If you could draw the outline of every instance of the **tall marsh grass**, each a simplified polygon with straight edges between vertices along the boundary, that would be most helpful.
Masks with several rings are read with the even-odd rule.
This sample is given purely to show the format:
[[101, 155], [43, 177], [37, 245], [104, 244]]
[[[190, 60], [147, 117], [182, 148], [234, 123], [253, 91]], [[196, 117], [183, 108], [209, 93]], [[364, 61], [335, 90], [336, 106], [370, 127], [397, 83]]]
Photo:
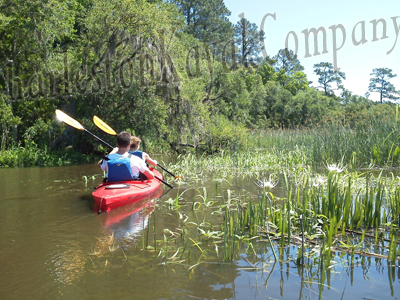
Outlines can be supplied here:
[[169, 166], [175, 172], [192, 175], [196, 174], [200, 179], [205, 172], [220, 174], [224, 177], [233, 177], [237, 178], [250, 177], [261, 177], [268, 172], [282, 173], [290, 168], [294, 173], [299, 168], [324, 169], [329, 163], [339, 163], [352, 170], [359, 170], [373, 168], [391, 168], [399, 166], [400, 152], [399, 142], [400, 134], [400, 128], [398, 120], [376, 119], [372, 118], [369, 122], [352, 128], [336, 123], [313, 128], [306, 128], [295, 130], [275, 130], [252, 132], [245, 143], [235, 150], [223, 150], [212, 155], [205, 154], [201, 155], [187, 154], [178, 156], [175, 163]]
[[372, 164], [378, 166], [398, 166], [400, 149], [399, 150], [398, 142], [400, 135], [400, 127], [397, 118], [393, 120], [374, 118], [368, 122], [351, 127], [339, 123], [327, 124], [313, 128], [306, 128], [295, 130], [284, 130], [262, 131], [249, 135], [247, 146], [243, 148], [247, 151], [267, 151], [277, 155], [280, 153], [287, 155], [296, 149], [300, 149], [306, 158], [306, 160], [314, 166], [319, 167], [328, 161], [332, 161], [336, 162], [341, 161], [347, 165], [356, 168], [367, 167]]

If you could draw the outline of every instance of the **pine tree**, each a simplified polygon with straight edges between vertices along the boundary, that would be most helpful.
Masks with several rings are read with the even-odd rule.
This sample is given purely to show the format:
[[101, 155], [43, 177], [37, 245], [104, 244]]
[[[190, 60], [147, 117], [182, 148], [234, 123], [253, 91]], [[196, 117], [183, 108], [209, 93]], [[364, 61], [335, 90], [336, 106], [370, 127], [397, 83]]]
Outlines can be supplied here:
[[400, 92], [396, 90], [394, 86], [388, 80], [397, 76], [396, 74], [392, 74], [392, 69], [386, 68], [375, 68], [370, 75], [373, 75], [374, 77], [370, 79], [369, 89], [368, 87], [369, 92], [376, 92], [380, 93], [380, 102], [383, 103], [383, 99], [395, 100], [400, 98], [399, 96]]
[[332, 83], [336, 83], [337, 87], [339, 88], [341, 87], [342, 79], [346, 79], [345, 73], [340, 71], [334, 70], [332, 63], [324, 62], [320, 62], [322, 63], [314, 64], [314, 73], [319, 76], [318, 82], [321, 84], [323, 89], [324, 89], [325, 95], [329, 95], [332, 93], [333, 89], [331, 85]]
[[204, 42], [211, 43], [217, 43], [226, 41], [232, 38], [233, 32], [232, 25], [228, 18], [231, 13], [227, 8], [222, 0], [204, 0], [200, 1], [194, 0], [169, 0], [179, 8], [183, 15], [187, 25], [186, 32], [193, 35], [196, 38]]
[[252, 60], [259, 61], [259, 55], [261, 51], [261, 45], [260, 41], [264, 39], [264, 31], [258, 31], [258, 26], [254, 23], [250, 23], [247, 19], [243, 18], [235, 25], [235, 41], [240, 51], [240, 56], [241, 62], [246, 68]]

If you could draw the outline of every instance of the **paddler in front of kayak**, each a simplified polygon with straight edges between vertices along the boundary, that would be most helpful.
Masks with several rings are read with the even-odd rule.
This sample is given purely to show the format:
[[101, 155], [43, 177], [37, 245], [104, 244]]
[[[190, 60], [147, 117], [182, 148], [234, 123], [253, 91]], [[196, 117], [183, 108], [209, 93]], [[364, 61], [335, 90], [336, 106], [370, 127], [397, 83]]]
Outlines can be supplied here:
[[[136, 136], [132, 136], [131, 139], [131, 144], [129, 153], [138, 157], [145, 161], [146, 163], [150, 164], [154, 167], [156, 167], [158, 164], [157, 160], [151, 158], [146, 152], [139, 150], [141, 140], [140, 138]], [[115, 153], [118, 151], [118, 147], [115, 147], [110, 153], [110, 154]]]
[[140, 150], [139, 149], [141, 141], [141, 139], [140, 138], [136, 136], [132, 136], [131, 139], [131, 145], [129, 153], [133, 154], [133, 155], [137, 156], [142, 159], [147, 163], [151, 164], [152, 166], [156, 167], [158, 164], [157, 160], [151, 158], [147, 153]]
[[129, 132], [122, 132], [117, 135], [117, 144], [118, 148], [114, 148], [113, 151], [99, 162], [98, 164], [101, 169], [107, 172], [106, 176], [108, 182], [122, 181], [134, 180], [139, 179], [140, 172], [144, 175], [149, 179], [155, 178], [153, 172], [149, 170], [144, 161], [137, 156], [130, 153], [129, 152], [131, 144], [131, 140], [132, 136]]

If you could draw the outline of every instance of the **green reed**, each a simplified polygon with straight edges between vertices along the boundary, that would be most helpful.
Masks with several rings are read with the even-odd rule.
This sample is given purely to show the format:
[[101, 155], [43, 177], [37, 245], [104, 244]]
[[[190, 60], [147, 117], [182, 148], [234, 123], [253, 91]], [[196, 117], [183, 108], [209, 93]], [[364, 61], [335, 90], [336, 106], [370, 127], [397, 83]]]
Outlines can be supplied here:
[[[390, 178], [383, 178], [381, 173], [377, 178], [371, 176], [362, 178], [356, 173], [343, 174], [331, 171], [328, 175], [325, 186], [304, 188], [302, 194], [298, 191], [296, 195], [296, 201], [290, 201], [292, 196], [290, 189], [287, 198], [280, 204], [279, 209], [272, 201], [264, 209], [268, 222], [275, 224], [276, 234], [280, 236], [280, 246], [290, 242], [292, 234], [301, 235], [305, 232], [309, 235], [315, 233], [315, 226], [322, 223], [326, 246], [326, 265], [329, 265], [331, 249], [333, 245], [333, 241], [338, 232], [346, 236], [346, 230], [353, 230], [367, 228], [375, 228], [375, 239], [378, 239], [378, 228], [384, 230], [388, 221], [398, 222], [399, 194], [399, 180], [396, 178], [389, 182]], [[397, 247], [398, 232], [392, 232], [388, 258], [391, 262], [397, 260], [397, 255], [400, 251]], [[303, 224], [297, 224], [290, 219], [291, 211], [308, 221]], [[359, 246], [352, 248], [354, 260], [354, 250], [361, 245], [355, 244]], [[383, 187], [389, 185], [391, 190]], [[304, 241], [301, 246], [304, 247]]]
[[399, 251], [397, 251], [398, 246], [397, 239], [398, 238], [396, 232], [397, 228], [394, 226], [392, 226], [389, 236], [390, 241], [388, 255], [388, 261], [391, 262], [392, 265], [396, 265], [396, 263], [397, 257], [400, 251], [400, 247], [399, 246]]
[[[362, 173], [344, 164], [342, 157], [339, 164], [325, 162], [324, 168], [314, 172], [307, 163], [307, 152], [300, 146], [291, 150], [285, 149], [278, 153], [283, 156], [290, 152], [288, 158], [280, 157], [272, 152], [239, 153], [234, 159], [225, 152], [216, 155], [196, 157], [192, 155], [181, 156], [177, 168], [185, 167], [183, 174], [188, 179], [189, 188], [178, 192], [174, 198], [164, 201], [170, 212], [180, 216], [178, 228], [169, 228], [171, 232], [180, 232], [179, 238], [166, 236], [161, 242], [154, 239], [154, 249], [165, 249], [165, 257], [168, 251], [173, 251], [173, 257], [186, 263], [202, 259], [230, 261], [237, 259], [242, 252], [260, 254], [260, 249], [271, 251], [275, 260], [281, 260], [288, 245], [297, 247], [297, 263], [305, 266], [305, 261], [315, 265], [317, 254], [319, 267], [326, 271], [333, 264], [332, 255], [337, 252], [348, 252], [349, 265], [354, 265], [355, 256], [367, 251], [386, 256], [391, 265], [396, 265], [400, 251], [398, 243], [399, 232], [393, 228], [400, 227], [400, 179], [391, 173], [375, 173], [369, 170]], [[256, 178], [254, 182], [259, 186], [258, 195], [251, 194], [237, 195], [230, 184], [233, 177], [246, 178]], [[210, 176], [215, 183], [209, 189], [197, 185]], [[320, 279], [321, 293], [325, 279], [329, 275], [325, 274]], [[149, 225], [143, 243], [148, 247]], [[360, 158], [353, 154], [352, 161], [357, 162]], [[362, 235], [361, 240], [350, 235]], [[278, 186], [278, 179], [284, 182]], [[156, 243], [165, 243], [161, 247]]]

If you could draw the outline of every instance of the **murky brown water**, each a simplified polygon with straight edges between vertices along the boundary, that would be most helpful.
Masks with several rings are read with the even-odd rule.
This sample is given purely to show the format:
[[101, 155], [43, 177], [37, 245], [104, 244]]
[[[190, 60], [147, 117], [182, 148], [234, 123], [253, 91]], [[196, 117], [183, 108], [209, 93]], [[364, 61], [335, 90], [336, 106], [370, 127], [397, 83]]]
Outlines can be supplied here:
[[[316, 265], [305, 270], [298, 269], [293, 262], [294, 250], [288, 247], [283, 254], [284, 262], [275, 263], [269, 247], [264, 243], [257, 247], [257, 255], [242, 246], [234, 262], [224, 262], [209, 251], [206, 245], [202, 244], [203, 254], [192, 244], [185, 253], [183, 263], [171, 258], [176, 250], [163, 247], [164, 228], [176, 229], [182, 226], [182, 219], [188, 217], [190, 221], [217, 222], [219, 217], [211, 215], [212, 210], [194, 216], [189, 204], [198, 192], [189, 191], [183, 195], [188, 204], [184, 216], [167, 208], [166, 201], [175, 197], [179, 190], [175, 189], [158, 199], [148, 200], [99, 215], [92, 210], [91, 191], [101, 180], [99, 169], [94, 165], [46, 168], [0, 169], [0, 299], [319, 299], [320, 286], [318, 282], [321, 275]], [[338, 264], [325, 274], [322, 299], [400, 299], [400, 269], [389, 267], [386, 261], [370, 259], [367, 266], [350, 268], [341, 265], [342, 260], [337, 259]], [[224, 194], [224, 188], [237, 189], [237, 193], [256, 192], [254, 185], [237, 180], [234, 185], [219, 186], [219, 191]], [[142, 250], [144, 244], [157, 247], [156, 251]], [[86, 184], [82, 176], [98, 175], [95, 180], [89, 179]], [[205, 183], [214, 192], [214, 182]], [[154, 243], [153, 228], [160, 243]], [[167, 260], [161, 258], [166, 253]]]

